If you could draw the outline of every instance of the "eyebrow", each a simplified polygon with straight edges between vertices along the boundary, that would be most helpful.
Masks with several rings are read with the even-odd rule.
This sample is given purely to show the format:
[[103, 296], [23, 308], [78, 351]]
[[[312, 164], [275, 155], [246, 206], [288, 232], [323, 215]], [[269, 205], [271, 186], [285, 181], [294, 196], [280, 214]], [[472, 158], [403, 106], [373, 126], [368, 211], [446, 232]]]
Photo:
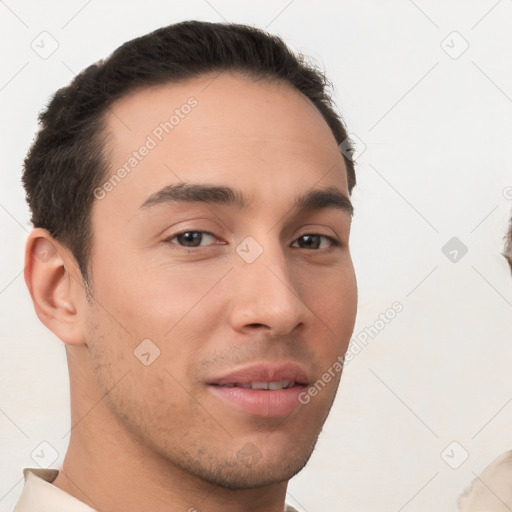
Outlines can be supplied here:
[[[173, 203], [202, 202], [216, 204], [230, 207], [240, 210], [248, 210], [248, 204], [240, 191], [227, 186], [203, 184], [180, 183], [167, 186], [148, 197], [145, 202], [141, 205], [141, 209], [148, 209], [157, 205]], [[319, 189], [313, 189], [297, 197], [293, 206], [297, 210], [320, 210], [332, 208], [346, 212], [352, 217], [354, 209], [349, 197], [333, 186]]]

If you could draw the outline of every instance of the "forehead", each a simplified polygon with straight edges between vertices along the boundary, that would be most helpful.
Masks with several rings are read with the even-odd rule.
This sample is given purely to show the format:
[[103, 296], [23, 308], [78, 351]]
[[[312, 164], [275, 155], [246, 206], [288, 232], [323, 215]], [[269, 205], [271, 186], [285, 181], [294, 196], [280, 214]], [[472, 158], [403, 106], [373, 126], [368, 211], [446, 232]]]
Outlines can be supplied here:
[[[272, 81], [250, 78], [235, 72], [225, 72], [218, 74], [207, 74], [179, 83], [170, 83], [139, 88], [115, 102], [107, 118], [110, 129], [115, 131], [123, 126], [129, 130], [136, 129], [133, 125], [147, 122], [152, 123], [156, 118], [162, 121], [168, 120], [175, 110], [185, 105], [192, 95], [197, 101], [199, 108], [193, 108], [193, 115], [187, 125], [215, 127], [224, 133], [228, 130], [240, 136], [261, 135], [261, 122], [268, 122], [265, 131], [268, 136], [279, 135], [281, 126], [285, 123], [297, 127], [297, 134], [304, 133], [303, 140], [309, 139], [313, 131], [317, 133], [320, 139], [330, 138], [334, 141], [333, 135], [319, 112], [308, 98], [288, 84], [281, 81]], [[297, 126], [304, 122], [313, 123], [312, 130], [305, 130], [303, 126]], [[147, 131], [150, 125], [139, 126]], [[246, 114], [251, 114], [247, 119]]]
[[319, 112], [307, 98], [287, 84], [280, 82], [254, 81], [233, 72], [203, 76], [178, 84], [167, 84], [140, 89], [114, 103], [107, 115], [107, 124], [110, 176], [118, 175], [112, 183], [104, 202], [116, 200], [119, 209], [140, 206], [145, 198], [160, 188], [173, 183], [206, 181], [226, 183], [236, 188], [260, 192], [268, 198], [277, 190], [312, 188], [320, 179], [325, 186], [336, 185], [342, 190], [347, 191], [346, 171], [344, 163], [331, 130]]

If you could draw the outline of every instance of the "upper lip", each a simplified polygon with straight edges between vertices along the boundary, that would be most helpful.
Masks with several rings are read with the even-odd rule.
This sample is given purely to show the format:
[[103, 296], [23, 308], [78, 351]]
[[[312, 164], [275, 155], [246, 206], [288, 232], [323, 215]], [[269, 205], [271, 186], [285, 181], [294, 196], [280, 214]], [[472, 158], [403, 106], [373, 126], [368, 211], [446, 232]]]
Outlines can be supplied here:
[[300, 366], [294, 363], [284, 363], [278, 364], [274, 363], [264, 363], [254, 364], [238, 368], [221, 376], [212, 379], [207, 383], [216, 385], [237, 384], [243, 384], [259, 382], [295, 381], [295, 383], [305, 385], [308, 383], [308, 377], [306, 371]]

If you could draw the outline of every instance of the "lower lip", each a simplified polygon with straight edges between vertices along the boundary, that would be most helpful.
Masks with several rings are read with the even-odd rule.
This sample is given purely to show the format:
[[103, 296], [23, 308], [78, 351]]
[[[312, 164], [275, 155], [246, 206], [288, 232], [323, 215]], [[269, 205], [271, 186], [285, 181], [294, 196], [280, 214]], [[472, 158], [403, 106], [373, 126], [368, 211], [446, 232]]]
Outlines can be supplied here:
[[211, 385], [209, 387], [214, 394], [227, 402], [231, 405], [251, 415], [266, 418], [282, 416], [289, 414], [302, 405], [299, 400], [299, 396], [307, 387], [296, 385], [290, 388], [279, 390], [257, 390], [238, 387], [226, 387]]

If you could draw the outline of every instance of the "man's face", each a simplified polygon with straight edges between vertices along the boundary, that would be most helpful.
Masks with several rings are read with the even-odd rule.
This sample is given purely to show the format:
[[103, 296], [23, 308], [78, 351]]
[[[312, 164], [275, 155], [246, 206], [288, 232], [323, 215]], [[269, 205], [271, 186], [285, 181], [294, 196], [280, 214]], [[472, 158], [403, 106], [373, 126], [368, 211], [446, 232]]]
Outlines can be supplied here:
[[[95, 378], [106, 399], [114, 420], [158, 457], [209, 482], [231, 488], [254, 487], [291, 478], [307, 463], [335, 396], [341, 372], [333, 372], [307, 404], [302, 405], [298, 395], [319, 380], [346, 351], [356, 315], [356, 282], [348, 246], [351, 217], [342, 196], [348, 196], [346, 169], [331, 130], [311, 103], [287, 85], [252, 82], [236, 74], [222, 74], [214, 80], [206, 76], [178, 85], [167, 85], [140, 90], [116, 102], [107, 119], [112, 174], [129, 162], [114, 185], [103, 187], [91, 211], [94, 237], [91, 259], [93, 301], [85, 316], [86, 339]], [[192, 200], [200, 187], [185, 192], [185, 185], [233, 188], [236, 201], [227, 201], [229, 194], [219, 190], [205, 201]], [[298, 197], [331, 188], [331, 195], [326, 200], [296, 204]], [[270, 380], [272, 388], [292, 386], [286, 389], [253, 389]], [[168, 132], [161, 127], [179, 109]], [[154, 196], [161, 190], [182, 184], [180, 189]], [[128, 160], [138, 150], [137, 162]]]

